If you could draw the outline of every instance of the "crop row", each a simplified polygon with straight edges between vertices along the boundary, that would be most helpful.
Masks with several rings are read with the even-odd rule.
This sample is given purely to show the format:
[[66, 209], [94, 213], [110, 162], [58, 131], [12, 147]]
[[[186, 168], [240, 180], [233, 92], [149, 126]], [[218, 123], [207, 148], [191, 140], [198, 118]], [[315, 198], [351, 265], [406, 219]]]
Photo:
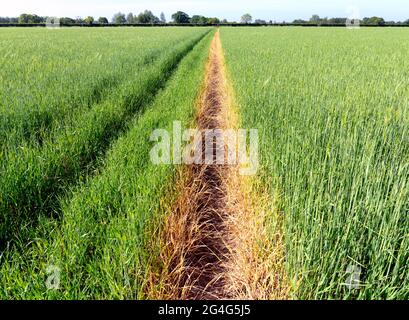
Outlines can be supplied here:
[[142, 114], [148, 104], [152, 101], [159, 90], [165, 86], [166, 82], [180, 61], [200, 40], [207, 32], [203, 30], [194, 36], [182, 41], [168, 53], [123, 82], [104, 100], [72, 118], [50, 139], [45, 141], [41, 147], [21, 147], [15, 151], [3, 152], [0, 167], [1, 171], [0, 182], [2, 189], [0, 196], [0, 241], [3, 249], [12, 238], [24, 238], [22, 227], [35, 223], [39, 215], [55, 215], [59, 197], [69, 184], [92, 172], [96, 160], [103, 158], [104, 153], [109, 147], [111, 142], [127, 127], [127, 123], [137, 114]]
[[170, 35], [158, 29], [153, 32], [142, 30], [137, 32], [128, 30], [120, 31], [109, 29], [102, 33], [91, 30], [48, 30], [29, 29], [23, 33], [19, 30], [11, 29], [0, 33], [0, 64], [2, 68], [0, 91], [0, 149], [14, 149], [24, 145], [38, 145], [64, 126], [66, 119], [73, 118], [76, 114], [85, 112], [94, 105], [102, 101], [122, 83], [132, 78], [150, 64], [170, 52], [175, 45], [182, 40], [195, 35], [195, 33], [176, 29]]
[[406, 29], [382, 30], [295, 29], [222, 29], [222, 38], [245, 128], [257, 128], [260, 132], [261, 160], [266, 187], [276, 196], [285, 219], [286, 265], [294, 298], [315, 299], [332, 298], [343, 299], [407, 299], [409, 295], [409, 273], [407, 268], [409, 260], [409, 118], [408, 99], [409, 81], [407, 53], [409, 49], [408, 34]]
[[[0, 298], [54, 298], [63, 299], [140, 298], [144, 297], [143, 286], [146, 281], [150, 263], [159, 256], [158, 248], [148, 246], [155, 224], [159, 219], [162, 198], [169, 190], [175, 175], [176, 166], [156, 166], [149, 160], [149, 152], [153, 145], [150, 141], [150, 136], [153, 130], [160, 128], [171, 130], [173, 121], [177, 119], [187, 126], [193, 119], [196, 100], [200, 93], [203, 71], [212, 34], [208, 34], [181, 62], [176, 71], [167, 84], [141, 116], [134, 119], [129, 127], [129, 131], [113, 143], [100, 169], [99, 174], [89, 178], [74, 188], [70, 194], [61, 201], [61, 222], [43, 222], [35, 240], [31, 244], [21, 243], [22, 253], [16, 252], [5, 255], [1, 266], [0, 275], [1, 283]], [[59, 290], [46, 290], [47, 269], [51, 267], [58, 271], [61, 276]]]

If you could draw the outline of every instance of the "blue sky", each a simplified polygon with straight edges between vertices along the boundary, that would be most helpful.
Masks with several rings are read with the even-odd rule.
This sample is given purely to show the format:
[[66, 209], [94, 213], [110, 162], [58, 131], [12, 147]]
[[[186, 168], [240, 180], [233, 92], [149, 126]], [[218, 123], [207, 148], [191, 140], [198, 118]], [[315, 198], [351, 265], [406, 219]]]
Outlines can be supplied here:
[[278, 21], [291, 21], [298, 17], [307, 18], [314, 14], [331, 17], [338, 16], [349, 16], [352, 6], [359, 8], [360, 17], [378, 15], [390, 20], [404, 20], [409, 19], [409, 7], [408, 0], [286, 0], [1, 0], [0, 9], [0, 16], [16, 16], [23, 12], [54, 16], [68, 16], [72, 17], [92, 15], [96, 17], [105, 16], [110, 19], [114, 13], [120, 11], [126, 13], [130, 12], [137, 13], [146, 9], [152, 10], [157, 16], [163, 11], [169, 20], [172, 13], [179, 10], [185, 11], [189, 14], [200, 14], [208, 16], [215, 16], [233, 21], [238, 20], [243, 13], [249, 12], [255, 18]]

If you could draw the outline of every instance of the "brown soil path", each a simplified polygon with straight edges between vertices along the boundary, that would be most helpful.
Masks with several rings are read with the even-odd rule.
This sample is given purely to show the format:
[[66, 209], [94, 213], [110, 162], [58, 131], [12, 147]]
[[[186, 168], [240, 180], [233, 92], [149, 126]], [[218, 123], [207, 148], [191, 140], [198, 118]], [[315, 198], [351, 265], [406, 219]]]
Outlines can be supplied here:
[[[189, 167], [185, 173], [188, 179], [183, 189], [184, 193], [179, 199], [174, 216], [168, 229], [176, 231], [171, 237], [170, 242], [182, 240], [182, 243], [175, 243], [173, 247], [179, 249], [170, 265], [171, 269], [176, 271], [177, 277], [173, 284], [182, 291], [175, 294], [180, 298], [187, 299], [223, 299], [230, 298], [228, 294], [224, 289], [226, 280], [224, 264], [228, 258], [228, 231], [224, 222], [227, 218], [226, 202], [227, 196], [227, 184], [231, 168], [223, 165], [209, 164], [211, 165], [194, 165]], [[206, 70], [205, 86], [199, 113], [197, 120], [199, 130], [212, 129], [223, 129], [227, 127], [226, 118], [227, 108], [223, 83], [224, 79], [222, 53], [219, 31], [217, 31], [211, 45], [209, 59]]]
[[[283, 256], [281, 232], [274, 235], [276, 244], [270, 245], [271, 235], [266, 232], [267, 219], [273, 217], [270, 208], [264, 206], [273, 202], [254, 193], [252, 182], [239, 176], [239, 167], [234, 165], [219, 165], [215, 163], [185, 166], [181, 171], [177, 188], [180, 194], [168, 217], [163, 231], [161, 247], [162, 251], [161, 259], [165, 266], [154, 287], [148, 295], [156, 299], [180, 299], [197, 300], [220, 299], [261, 299], [282, 298], [286, 296], [285, 290], [281, 285], [283, 278], [282, 262]], [[217, 31], [211, 45], [206, 71], [206, 77], [197, 119], [198, 130], [215, 129], [237, 129], [238, 119], [232, 101], [232, 94], [227, 82], [223, 53], [219, 31]]]

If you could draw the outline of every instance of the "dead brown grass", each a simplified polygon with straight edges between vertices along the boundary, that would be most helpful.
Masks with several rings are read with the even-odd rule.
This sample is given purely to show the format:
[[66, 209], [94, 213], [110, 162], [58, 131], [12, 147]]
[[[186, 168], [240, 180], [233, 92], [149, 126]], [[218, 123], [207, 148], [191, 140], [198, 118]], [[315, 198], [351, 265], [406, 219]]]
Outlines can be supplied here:
[[[239, 167], [213, 164], [185, 166], [180, 170], [175, 188], [180, 194], [171, 206], [160, 236], [161, 258], [161, 268], [151, 274], [147, 289], [148, 298], [177, 300], [182, 299], [202, 300], [213, 299], [282, 299], [288, 296], [283, 262], [284, 256], [280, 217], [271, 198], [257, 186], [255, 178], [244, 178], [239, 175]], [[238, 128], [239, 122], [232, 92], [227, 79], [219, 31], [217, 31], [211, 46], [206, 71], [206, 76], [197, 119], [198, 129], [215, 129]]]
[[230, 178], [229, 195], [229, 202], [228, 207], [231, 212], [228, 216], [226, 223], [229, 229], [230, 241], [230, 257], [226, 264], [227, 275], [226, 288], [236, 300], [280, 300], [289, 298], [289, 286], [284, 267], [284, 261], [285, 255], [282, 228], [283, 217], [277, 209], [275, 199], [268, 194], [255, 178], [235, 176]]

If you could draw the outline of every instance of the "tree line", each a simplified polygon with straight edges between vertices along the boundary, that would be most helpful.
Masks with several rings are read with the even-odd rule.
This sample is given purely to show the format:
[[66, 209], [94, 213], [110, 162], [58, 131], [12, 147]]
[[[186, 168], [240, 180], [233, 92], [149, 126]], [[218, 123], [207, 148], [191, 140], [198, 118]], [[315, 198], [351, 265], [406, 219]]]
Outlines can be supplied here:
[[[347, 22], [347, 18], [322, 18], [318, 15], [313, 15], [309, 20], [305, 20], [299, 19], [293, 21], [293, 24], [303, 24], [324, 25], [329, 25], [344, 24]], [[392, 25], [409, 25], [409, 19], [402, 21], [385, 21], [385, 19], [381, 17], [374, 16], [372, 17], [366, 17], [360, 20], [360, 24], [365, 25], [377, 26]]]
[[[116, 25], [137, 24], [148, 24], [152, 25], [161, 24], [167, 24], [168, 22], [164, 13], [162, 12], [159, 17], [155, 16], [151, 11], [146, 10], [138, 14], [130, 13], [126, 14], [119, 12], [114, 15], [110, 21], [105, 17], [96, 18], [89, 16], [84, 18], [80, 17], [73, 18], [65, 17], [60, 17], [60, 23], [64, 25], [107, 25], [111, 23]], [[238, 22], [230, 22], [225, 19], [220, 19], [216, 17], [207, 17], [200, 15], [189, 16], [186, 12], [178, 11], [171, 16], [170, 24], [191, 25], [207, 25], [230, 24], [235, 24]], [[22, 14], [18, 17], [0, 17], [0, 23], [5, 24], [45, 24], [48, 18], [32, 14]], [[322, 18], [318, 15], [313, 15], [309, 20], [297, 19], [290, 24], [301, 25], [345, 25], [347, 18]], [[363, 25], [383, 26], [386, 25], [409, 25], [409, 18], [405, 21], [386, 21], [381, 17], [365, 17], [359, 21]], [[240, 18], [240, 24], [251, 24], [260, 25], [277, 24], [277, 21], [268, 21], [260, 19], [253, 20], [253, 17], [247, 13]], [[280, 24], [289, 24], [286, 22], [278, 22]]]
[[[127, 14], [119, 12], [114, 15], [110, 21], [105, 17], [93, 18], [95, 17], [89, 16], [84, 18], [80, 17], [73, 18], [67, 17], [63, 17], [59, 18], [61, 24], [70, 25], [87, 25], [98, 24], [107, 25], [111, 23], [116, 25], [127, 24], [164, 24], [168, 23], [164, 13], [162, 12], [159, 17], [155, 16], [151, 11], [147, 10], [138, 14], [129, 13]], [[181, 11], [178, 11], [172, 15], [172, 21], [169, 23], [178, 24], [190, 24], [211, 25], [229, 22], [226, 20], [221, 20], [215, 17], [207, 17], [200, 15], [194, 15], [191, 17], [187, 14]], [[48, 17], [40, 16], [33, 14], [22, 14], [18, 17], [0, 17], [0, 23], [7, 24], [42, 24], [46, 23]]]

